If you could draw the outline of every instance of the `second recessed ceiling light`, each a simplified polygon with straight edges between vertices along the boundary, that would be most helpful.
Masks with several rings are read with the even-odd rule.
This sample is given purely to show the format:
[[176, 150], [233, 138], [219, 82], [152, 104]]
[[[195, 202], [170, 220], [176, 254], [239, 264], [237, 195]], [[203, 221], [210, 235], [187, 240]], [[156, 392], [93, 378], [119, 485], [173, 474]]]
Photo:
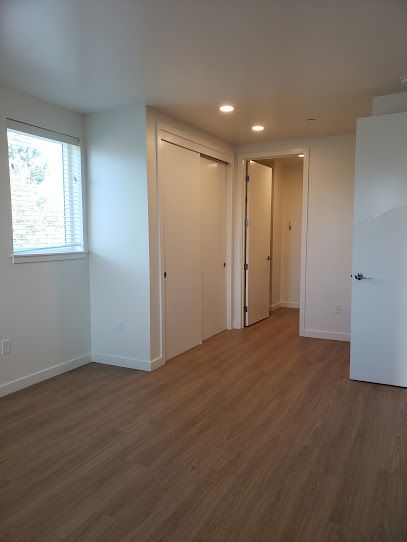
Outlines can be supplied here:
[[259, 132], [264, 130], [264, 126], [260, 125], [255, 125], [253, 126], [252, 127], [252, 131]]
[[221, 105], [219, 109], [220, 109], [221, 112], [228, 113], [234, 111], [234, 106], [233, 106], [229, 104], [223, 104], [225, 105]]

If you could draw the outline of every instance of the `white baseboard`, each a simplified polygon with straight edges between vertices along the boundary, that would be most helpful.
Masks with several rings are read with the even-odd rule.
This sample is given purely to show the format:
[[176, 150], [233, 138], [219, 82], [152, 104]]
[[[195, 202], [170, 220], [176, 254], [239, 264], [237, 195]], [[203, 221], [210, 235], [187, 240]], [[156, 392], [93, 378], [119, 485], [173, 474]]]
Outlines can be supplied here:
[[115, 356], [106, 354], [96, 353], [91, 353], [91, 361], [97, 363], [133, 369], [150, 372], [157, 369], [166, 363], [161, 358], [157, 358], [151, 361], [140, 360], [135, 358], [128, 358], [121, 356]]
[[162, 357], [158, 357], [151, 361], [151, 371], [153, 371], [165, 365], [165, 362], [163, 358]]
[[324, 331], [319, 330], [305, 329], [303, 336], [313, 338], [333, 340], [350, 342], [350, 333], [344, 333]]
[[291, 308], [298, 309], [300, 308], [300, 303], [298, 302], [282, 301], [281, 303], [281, 307], [287, 308]]
[[287, 308], [293, 308], [298, 309], [300, 308], [300, 304], [296, 302], [280, 301], [278, 302], [273, 304], [269, 306], [271, 312], [272, 312], [280, 308], [280, 307]]
[[0, 385], [0, 397], [4, 396], [43, 381], [86, 364], [90, 363], [91, 359], [89, 354], [84, 356], [63, 362], [20, 378]]

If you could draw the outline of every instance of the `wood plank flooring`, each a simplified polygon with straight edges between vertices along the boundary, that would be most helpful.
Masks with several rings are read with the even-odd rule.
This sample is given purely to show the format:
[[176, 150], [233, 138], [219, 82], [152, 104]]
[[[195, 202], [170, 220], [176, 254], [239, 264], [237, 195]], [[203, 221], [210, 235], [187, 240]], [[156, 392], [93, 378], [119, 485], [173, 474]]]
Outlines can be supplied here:
[[298, 312], [283, 308], [264, 321], [248, 329], [222, 333], [151, 374], [92, 364], [0, 399], [0, 541], [32, 541], [264, 541], [407, 541], [407, 390], [348, 380], [348, 344], [298, 337]]

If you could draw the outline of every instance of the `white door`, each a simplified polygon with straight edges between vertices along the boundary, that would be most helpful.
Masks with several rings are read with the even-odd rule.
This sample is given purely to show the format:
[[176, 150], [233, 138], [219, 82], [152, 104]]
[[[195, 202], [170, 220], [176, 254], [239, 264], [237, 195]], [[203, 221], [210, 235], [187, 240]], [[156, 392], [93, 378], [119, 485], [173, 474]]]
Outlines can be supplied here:
[[247, 219], [246, 228], [246, 261], [245, 282], [245, 326], [250, 325], [269, 316], [270, 260], [271, 209], [272, 179], [272, 169], [249, 160], [248, 166], [247, 199], [246, 215]]
[[359, 119], [357, 130], [355, 199], [352, 298], [351, 353], [350, 375], [352, 379], [407, 387], [407, 113]]
[[200, 163], [202, 209], [202, 269], [203, 291], [203, 338], [206, 339], [226, 329], [226, 202], [226, 166], [222, 163], [201, 156]]
[[161, 140], [159, 169], [160, 215], [163, 222], [162, 230], [164, 250], [164, 312], [164, 335], [166, 360], [196, 346], [202, 342], [202, 261], [200, 173], [200, 154]]

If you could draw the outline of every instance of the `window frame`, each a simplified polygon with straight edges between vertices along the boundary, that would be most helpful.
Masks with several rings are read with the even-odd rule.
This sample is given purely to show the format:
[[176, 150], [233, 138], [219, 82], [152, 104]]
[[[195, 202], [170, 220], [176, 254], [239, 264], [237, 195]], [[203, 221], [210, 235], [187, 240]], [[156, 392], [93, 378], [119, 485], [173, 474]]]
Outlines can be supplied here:
[[[81, 187], [82, 203], [82, 222], [83, 250], [73, 251], [63, 249], [51, 251], [48, 248], [28, 250], [23, 253], [14, 252], [14, 237], [13, 224], [11, 220], [11, 242], [12, 250], [11, 259], [14, 264], [57, 261], [60, 260], [76, 260], [88, 258], [87, 219], [87, 212], [86, 183], [84, 159], [85, 154], [83, 145], [80, 138], [68, 135], [31, 124], [15, 120], [11, 118], [7, 118], [7, 130], [13, 130], [30, 135], [35, 137], [39, 137], [58, 142], [79, 146], [80, 150]], [[10, 195], [10, 216], [12, 212], [10, 167], [7, 153], [8, 172]], [[9, 136], [6, 132], [7, 141]]]

